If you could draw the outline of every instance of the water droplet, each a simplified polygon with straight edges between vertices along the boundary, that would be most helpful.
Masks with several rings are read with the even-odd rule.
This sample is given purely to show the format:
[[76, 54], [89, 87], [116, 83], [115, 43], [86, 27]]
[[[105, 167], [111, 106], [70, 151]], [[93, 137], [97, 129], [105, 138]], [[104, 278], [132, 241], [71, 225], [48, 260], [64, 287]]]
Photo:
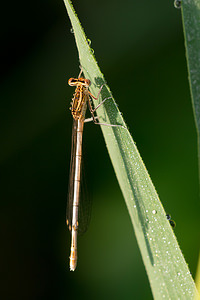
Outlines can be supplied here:
[[94, 54], [94, 51], [91, 47], [91, 53]]
[[180, 272], [178, 272], [177, 275], [180, 276]]
[[178, 9], [182, 8], [181, 7], [181, 0], [175, 0], [174, 3], [174, 7]]
[[175, 221], [171, 219], [171, 215], [167, 214], [166, 217], [170, 224], [173, 229], [174, 227], [175, 229], [176, 225]]
[[176, 226], [176, 224], [174, 220], [171, 220], [169, 221], [171, 226], [173, 227], [171, 228], [175, 228]]
[[74, 33], [74, 29], [72, 27], [70, 30], [71, 33]]
[[155, 210], [153, 210], [152, 213], [155, 214], [158, 212]]
[[90, 47], [91, 44], [91, 40], [89, 39], [87, 39], [87, 42]]

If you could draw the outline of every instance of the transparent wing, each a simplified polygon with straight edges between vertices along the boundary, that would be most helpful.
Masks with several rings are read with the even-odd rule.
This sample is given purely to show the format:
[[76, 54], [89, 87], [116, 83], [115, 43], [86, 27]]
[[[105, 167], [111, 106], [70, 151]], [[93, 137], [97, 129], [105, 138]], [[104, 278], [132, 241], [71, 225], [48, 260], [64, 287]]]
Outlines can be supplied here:
[[75, 166], [75, 158], [76, 148], [77, 138], [76, 140], [77, 132], [77, 120], [76, 122], [73, 118], [72, 132], [72, 136], [71, 155], [70, 168], [69, 175], [68, 194], [67, 204], [66, 217], [66, 223], [68, 227], [69, 231], [71, 231], [72, 221], [72, 210], [73, 206], [74, 190], [74, 184]]

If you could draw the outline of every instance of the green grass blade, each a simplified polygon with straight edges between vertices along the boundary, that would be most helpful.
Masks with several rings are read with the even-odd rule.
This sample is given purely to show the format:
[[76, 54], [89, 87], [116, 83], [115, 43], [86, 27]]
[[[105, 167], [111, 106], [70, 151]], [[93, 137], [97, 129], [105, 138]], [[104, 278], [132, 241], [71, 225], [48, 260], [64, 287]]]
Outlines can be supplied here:
[[189, 80], [193, 107], [198, 138], [198, 146], [199, 168], [199, 176], [200, 174], [200, 0], [183, 0], [182, 3], [182, 15], [184, 34], [185, 38], [186, 56], [188, 66]]
[[[156, 299], [192, 299], [195, 293], [195, 285], [183, 256], [178, 245], [176, 238], [170, 225], [166, 218], [166, 214], [159, 199], [151, 180], [130, 134], [128, 130], [121, 127], [115, 127], [101, 126], [110, 157], [126, 203], [133, 225], [139, 246], [149, 279], [153, 294]], [[92, 83], [90, 91], [95, 95], [98, 94], [99, 88], [105, 81], [87, 41], [84, 33], [70, 1], [64, 0], [72, 26], [78, 50], [80, 63], [83, 68], [85, 77], [89, 78]], [[126, 126], [114, 100], [110, 99], [103, 104], [97, 111], [100, 121], [106, 123], [119, 124]], [[103, 89], [101, 95], [101, 100], [112, 95], [107, 85]], [[119, 259], [123, 259], [123, 256], [127, 254], [123, 252]], [[69, 73], [69, 77], [76, 75]]]
[[[199, 294], [200, 292], [200, 252], [199, 255], [197, 267], [195, 281], [198, 292]], [[195, 298], [195, 300], [200, 300], [200, 296], [198, 294]]]
[[[199, 181], [200, 179], [200, 0], [186, 0], [182, 2], [182, 15], [184, 34], [185, 39], [186, 55], [187, 63], [188, 67], [189, 81], [193, 108], [195, 121], [197, 130], [198, 144], [198, 151], [199, 173]], [[197, 269], [196, 280], [196, 284], [199, 293], [200, 290], [200, 258], [199, 260]], [[199, 295], [194, 298], [196, 299], [200, 299]]]

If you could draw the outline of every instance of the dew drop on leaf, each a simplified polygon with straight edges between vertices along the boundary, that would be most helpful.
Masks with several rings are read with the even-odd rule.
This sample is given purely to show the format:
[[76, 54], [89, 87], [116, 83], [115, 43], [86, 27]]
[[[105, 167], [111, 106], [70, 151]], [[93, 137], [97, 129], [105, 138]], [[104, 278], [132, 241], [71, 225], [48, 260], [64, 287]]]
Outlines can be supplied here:
[[181, 7], [181, 0], [175, 0], [174, 3], [174, 7], [178, 9], [182, 8]]
[[87, 39], [87, 42], [90, 47], [91, 44], [91, 40], [89, 39]]

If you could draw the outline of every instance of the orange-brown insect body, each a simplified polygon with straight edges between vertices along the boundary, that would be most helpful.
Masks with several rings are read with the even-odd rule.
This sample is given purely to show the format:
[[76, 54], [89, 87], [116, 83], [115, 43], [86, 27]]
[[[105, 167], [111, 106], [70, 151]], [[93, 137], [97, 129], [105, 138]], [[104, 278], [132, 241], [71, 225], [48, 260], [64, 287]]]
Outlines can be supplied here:
[[90, 81], [89, 79], [81, 78], [70, 78], [68, 82], [70, 86], [76, 86], [76, 88], [74, 96], [72, 100], [72, 104], [71, 111], [72, 115], [75, 120], [84, 120], [86, 111], [87, 101], [89, 101], [89, 98], [88, 89], [90, 85]]

